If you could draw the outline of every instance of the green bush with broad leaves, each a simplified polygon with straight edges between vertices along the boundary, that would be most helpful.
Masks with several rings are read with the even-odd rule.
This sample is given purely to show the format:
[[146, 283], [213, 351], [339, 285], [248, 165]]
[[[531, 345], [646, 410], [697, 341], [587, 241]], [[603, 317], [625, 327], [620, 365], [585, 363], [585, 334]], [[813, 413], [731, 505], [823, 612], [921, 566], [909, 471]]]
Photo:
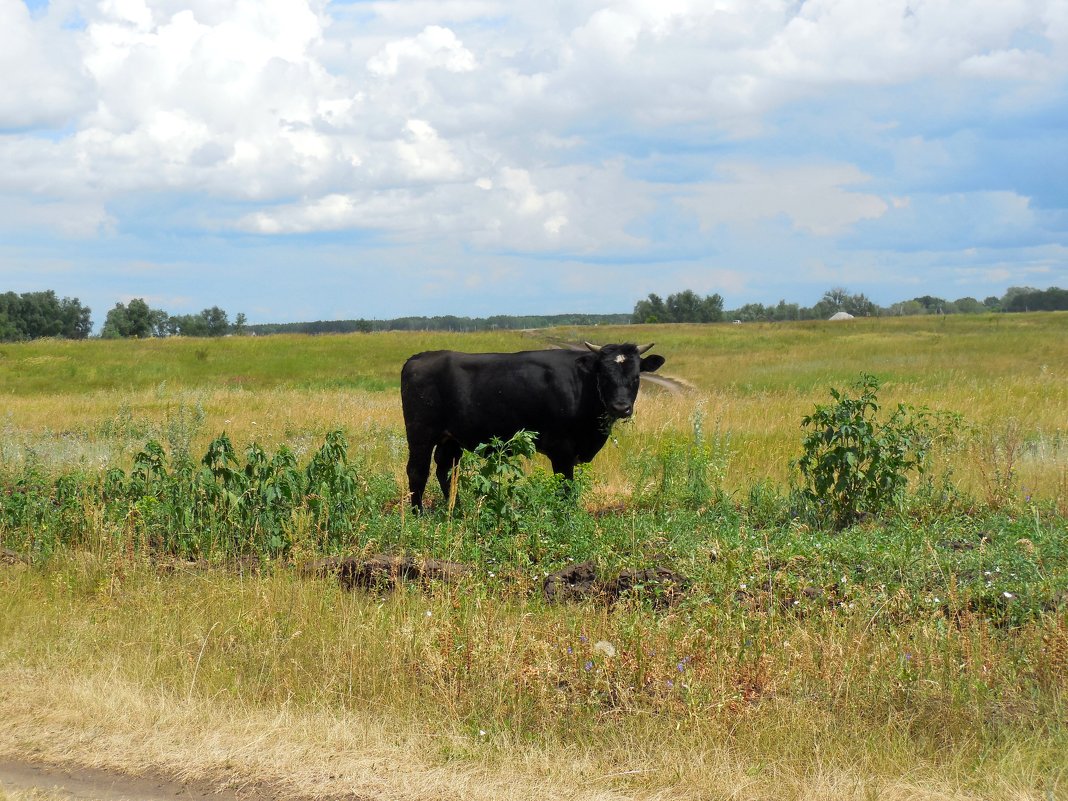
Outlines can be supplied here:
[[530, 488], [523, 461], [532, 459], [536, 454], [535, 432], [520, 430], [506, 441], [496, 437], [476, 447], [473, 452], [465, 452], [461, 458], [459, 483], [462, 490], [476, 500], [480, 519], [493, 528], [510, 532], [518, 530], [524, 509], [528, 506], [527, 498]]
[[802, 496], [820, 524], [842, 530], [866, 515], [878, 515], [898, 507], [905, 495], [911, 473], [921, 474], [926, 470], [930, 447], [940, 433], [953, 426], [953, 417], [936, 415], [927, 409], [898, 404], [888, 417], [880, 419], [879, 381], [874, 375], [864, 374], [853, 386], [854, 394], [834, 388], [829, 391], [835, 403], [817, 404], [813, 412], [802, 419], [801, 427], [807, 431], [802, 442], [803, 455], [795, 462], [803, 480]]

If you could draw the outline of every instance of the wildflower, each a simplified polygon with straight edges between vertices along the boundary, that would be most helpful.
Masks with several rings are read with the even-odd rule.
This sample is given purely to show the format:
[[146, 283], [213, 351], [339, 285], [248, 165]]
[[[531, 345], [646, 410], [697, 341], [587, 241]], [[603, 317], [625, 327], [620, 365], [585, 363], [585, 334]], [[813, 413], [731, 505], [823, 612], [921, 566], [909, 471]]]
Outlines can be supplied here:
[[593, 664], [592, 660], [587, 660], [582, 668], [586, 671], [590, 671], [592, 669], [593, 665]]
[[671, 689], [675, 686], [672, 680], [669, 679], [665, 681], [665, 685], [667, 689]]
[[479, 729], [479, 733], [478, 731], [480, 737], [484, 737], [486, 736], [486, 732], [485, 730]]
[[1011, 592], [1007, 591], [1003, 592], [1003, 597], [1007, 599], [1011, 599], [1015, 597], [1014, 596]]
[[603, 640], [597, 642], [593, 647], [594, 652], [599, 652], [610, 658], [616, 656], [616, 650], [613, 644]]
[[428, 619], [429, 618], [432, 616], [432, 612], [431, 610], [427, 610], [425, 613], [425, 615]]

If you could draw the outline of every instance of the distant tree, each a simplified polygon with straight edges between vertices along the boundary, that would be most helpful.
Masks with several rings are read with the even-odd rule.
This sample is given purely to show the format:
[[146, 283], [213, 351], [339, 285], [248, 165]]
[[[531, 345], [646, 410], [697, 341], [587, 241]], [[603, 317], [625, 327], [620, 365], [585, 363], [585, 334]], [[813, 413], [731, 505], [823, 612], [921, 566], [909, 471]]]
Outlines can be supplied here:
[[1001, 306], [1000, 303], [1000, 299], [994, 296], [989, 296], [983, 300], [983, 305], [989, 310], [1000, 310]]
[[801, 318], [799, 305], [795, 303], [788, 303], [782, 298], [774, 309], [773, 316], [774, 321], [781, 321], [798, 320]]
[[247, 328], [247, 320], [246, 315], [242, 312], [238, 312], [232, 326], [232, 332], [237, 335], [241, 335], [245, 333]]
[[165, 310], [150, 310], [150, 319], [151, 335], [155, 337], [166, 337], [173, 333], [170, 327], [170, 316]]
[[879, 310], [877, 305], [869, 299], [862, 292], [848, 296], [845, 302], [845, 310], [849, 313], [855, 316], [873, 316], [877, 314]]
[[7, 310], [0, 305], [0, 341], [12, 341], [20, 339], [18, 328], [8, 315]]
[[201, 313], [201, 316], [204, 320], [207, 336], [214, 337], [218, 337], [223, 336], [230, 332], [230, 326], [227, 313], [216, 305], [208, 309], [204, 309]]
[[105, 339], [115, 339], [125, 337], [129, 328], [128, 315], [126, 305], [118, 301], [115, 305], [108, 313], [101, 331], [101, 337]]
[[843, 287], [834, 287], [824, 293], [822, 300], [834, 307], [836, 311], [842, 311], [846, 310], [846, 304], [849, 298], [849, 293], [847, 289]]
[[926, 309], [920, 302], [913, 300], [899, 302], [894, 304], [889, 307], [889, 313], [895, 316], [907, 316], [922, 315], [927, 313]]
[[701, 317], [700, 322], [710, 323], [722, 321], [724, 301], [723, 297], [717, 293], [705, 297], [701, 303], [700, 313]]
[[92, 329], [91, 311], [88, 307], [82, 306], [77, 298], [64, 298], [60, 303], [60, 312], [62, 320], [62, 327], [61, 336], [70, 339], [84, 339], [88, 337]]
[[61, 301], [52, 290], [40, 292], [31, 292], [17, 295], [11, 291], [0, 296], [0, 312], [6, 320], [3, 326], [4, 338], [14, 340], [54, 337], [80, 338], [90, 311], [74, 299], [65, 298]]
[[825, 292], [812, 309], [813, 316], [818, 319], [826, 319], [838, 312], [843, 311], [856, 316], [872, 316], [879, 313], [879, 307], [862, 293], [852, 294], [845, 287], [835, 287]]
[[1013, 286], [1008, 288], [1000, 300], [1000, 305], [1002, 309], [1008, 311], [1016, 297], [1026, 295], [1032, 295], [1040, 291], [1039, 289], [1032, 287]]
[[145, 338], [155, 334], [155, 322], [158, 318], [158, 313], [154, 313], [142, 298], [135, 298], [126, 305], [119, 302], [108, 312], [101, 334], [102, 338]]
[[144, 338], [151, 336], [152, 332], [152, 311], [144, 299], [134, 298], [127, 306], [127, 318], [128, 328], [126, 336]]
[[202, 337], [208, 335], [207, 322], [205, 317], [201, 314], [194, 315], [188, 314], [186, 315], [172, 315], [168, 321], [168, 327], [171, 332], [176, 335], [191, 337]]
[[958, 313], [969, 314], [981, 313], [987, 311], [986, 306], [973, 297], [964, 297], [958, 299], [953, 302], [954, 307]]
[[718, 293], [702, 298], [689, 289], [669, 295], [665, 302], [657, 294], [651, 294], [644, 300], [638, 301], [632, 315], [632, 321], [638, 323], [672, 322], [677, 323], [707, 323], [720, 321], [723, 317], [723, 298]]
[[666, 302], [669, 318], [674, 322], [695, 322], [699, 321], [701, 305], [701, 298], [691, 290], [685, 290], [679, 293], [669, 295]]
[[669, 321], [669, 317], [663, 300], [656, 293], [650, 293], [645, 300], [641, 300], [636, 303], [632, 317], [633, 322], [638, 323], [656, 323]]
[[911, 299], [923, 306], [925, 313], [934, 314], [943, 313], [947, 304], [946, 299], [935, 296], [925, 295]]
[[1068, 290], [1052, 287], [1044, 291], [1039, 290], [1023, 293], [1015, 293], [1010, 297], [1006, 295], [1007, 300], [1002, 299], [1002, 307], [1004, 311], [1011, 312], [1040, 311], [1068, 310]]
[[839, 287], [826, 291], [813, 307], [813, 312], [818, 319], [825, 319], [840, 311], [844, 311], [843, 305], [847, 292], [844, 288]]
[[767, 321], [773, 318], [770, 309], [762, 304], [758, 303], [749, 303], [730, 312], [730, 319], [745, 322], [754, 322]]

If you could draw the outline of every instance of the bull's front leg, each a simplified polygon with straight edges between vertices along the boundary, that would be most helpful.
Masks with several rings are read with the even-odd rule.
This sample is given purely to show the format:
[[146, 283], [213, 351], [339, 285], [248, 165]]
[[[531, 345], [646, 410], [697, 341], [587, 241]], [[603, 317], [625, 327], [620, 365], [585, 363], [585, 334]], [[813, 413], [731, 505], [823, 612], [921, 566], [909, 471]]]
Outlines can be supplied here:
[[573, 454], [568, 453], [564, 454], [557, 453], [549, 456], [554, 473], [562, 476], [564, 480], [561, 485], [560, 492], [561, 497], [568, 501], [577, 499], [577, 489], [574, 482], [574, 472], [577, 460]]

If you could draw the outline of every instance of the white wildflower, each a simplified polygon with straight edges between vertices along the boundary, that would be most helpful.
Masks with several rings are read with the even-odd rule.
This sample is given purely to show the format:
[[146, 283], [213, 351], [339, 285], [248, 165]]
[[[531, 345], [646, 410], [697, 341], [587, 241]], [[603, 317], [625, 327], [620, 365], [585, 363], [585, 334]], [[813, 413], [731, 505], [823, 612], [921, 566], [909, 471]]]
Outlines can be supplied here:
[[610, 658], [616, 656], [616, 649], [614, 645], [607, 641], [602, 640], [597, 642], [593, 647], [593, 651], [601, 653]]

